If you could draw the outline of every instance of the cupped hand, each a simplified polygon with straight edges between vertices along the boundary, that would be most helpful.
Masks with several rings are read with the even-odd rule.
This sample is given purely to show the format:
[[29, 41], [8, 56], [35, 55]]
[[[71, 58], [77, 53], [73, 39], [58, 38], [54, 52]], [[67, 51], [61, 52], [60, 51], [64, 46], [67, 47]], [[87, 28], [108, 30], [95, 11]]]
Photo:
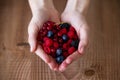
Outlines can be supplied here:
[[66, 58], [59, 67], [59, 71], [64, 71], [67, 67], [67, 66], [73, 62], [75, 60], [79, 58], [80, 58], [80, 57], [84, 52], [88, 43], [88, 35], [89, 27], [85, 19], [85, 16], [82, 14], [76, 11], [64, 11], [61, 16], [61, 21], [63, 22], [67, 22], [71, 24], [75, 29], [80, 40], [78, 47], [78, 50]]
[[32, 18], [29, 24], [28, 28], [28, 32], [29, 38], [28, 36], [28, 41], [30, 45], [30, 48], [31, 52], [35, 52], [41, 59], [47, 63], [52, 70], [57, 70], [58, 66], [58, 65], [52, 57], [46, 54], [43, 50], [39, 44], [38, 46], [37, 38], [36, 40], [38, 33], [38, 32], [41, 28], [43, 24], [47, 21], [52, 21], [58, 23], [59, 23], [59, 17], [58, 13], [56, 9], [52, 9], [43, 7], [44, 8], [39, 9], [39, 11], [35, 12], [34, 13]]

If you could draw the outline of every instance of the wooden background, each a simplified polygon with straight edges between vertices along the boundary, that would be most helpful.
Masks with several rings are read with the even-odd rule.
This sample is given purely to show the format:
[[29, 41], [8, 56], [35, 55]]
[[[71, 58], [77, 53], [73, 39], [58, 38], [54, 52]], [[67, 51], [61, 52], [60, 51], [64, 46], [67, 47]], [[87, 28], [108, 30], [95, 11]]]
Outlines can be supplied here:
[[[47, 65], [38, 57], [34, 54], [29, 53], [29, 46], [27, 42], [27, 27], [29, 22], [31, 18], [31, 13], [27, 0], [0, 0], [0, 80], [120, 80], [120, 68], [119, 70], [120, 64], [120, 0], [91, 0], [91, 3], [88, 11], [87, 20], [90, 26], [91, 31], [90, 29], [91, 34], [89, 40], [90, 38], [90, 43], [86, 52], [81, 58], [76, 61], [71, 65], [70, 65], [66, 71], [62, 73], [58, 72], [51, 71]], [[62, 11], [66, 1], [64, 0], [55, 0], [55, 4], [57, 8], [60, 12]]]

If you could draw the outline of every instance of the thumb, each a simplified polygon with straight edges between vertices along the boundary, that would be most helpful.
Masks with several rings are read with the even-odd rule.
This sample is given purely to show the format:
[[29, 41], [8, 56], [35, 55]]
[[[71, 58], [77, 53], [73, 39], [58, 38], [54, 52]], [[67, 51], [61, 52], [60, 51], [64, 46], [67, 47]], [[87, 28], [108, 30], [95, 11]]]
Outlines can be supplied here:
[[83, 54], [88, 44], [88, 31], [87, 27], [84, 27], [84, 24], [80, 29], [80, 33], [79, 37], [80, 35], [80, 40], [78, 48], [79, 53]]
[[37, 36], [39, 30], [37, 26], [38, 25], [33, 24], [35, 23], [30, 23], [28, 29], [28, 34], [29, 38], [28, 36], [28, 41], [30, 45], [30, 51], [33, 52], [36, 50], [37, 46], [37, 38], [36, 40]]

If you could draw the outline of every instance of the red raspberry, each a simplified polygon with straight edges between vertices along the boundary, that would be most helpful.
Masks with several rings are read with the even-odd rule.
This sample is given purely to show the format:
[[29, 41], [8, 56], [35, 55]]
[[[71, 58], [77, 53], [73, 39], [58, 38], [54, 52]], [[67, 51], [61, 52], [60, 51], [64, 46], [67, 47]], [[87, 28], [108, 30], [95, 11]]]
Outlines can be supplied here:
[[48, 54], [52, 53], [51, 52], [49, 47], [44, 47], [44, 51]]
[[77, 33], [76, 35], [72, 38], [76, 40], [77, 39], [78, 39]]
[[75, 48], [74, 47], [70, 47], [68, 50], [68, 53], [71, 54], [75, 51]]
[[63, 41], [60, 37], [58, 41], [59, 43], [63, 43]]
[[67, 34], [69, 38], [73, 38], [75, 35], [74, 31], [69, 31]]
[[69, 55], [68, 52], [64, 52], [63, 55], [66, 59]]
[[51, 52], [54, 53], [56, 52], [56, 49], [52, 48], [51, 47]]
[[74, 31], [75, 32], [74, 26], [73, 28], [72, 25], [69, 29], [70, 31]]
[[44, 37], [43, 40], [44, 42], [49, 39], [48, 37]]
[[60, 33], [64, 34], [68, 33], [67, 32], [66, 28], [64, 28], [60, 30]]
[[45, 44], [48, 48], [49, 47], [53, 45], [53, 41], [52, 40], [48, 38], [45, 42]]
[[67, 43], [67, 44], [71, 44], [72, 40], [73, 39], [69, 39]]
[[59, 31], [57, 35], [59, 36], [62, 36], [62, 33], [60, 32]]
[[54, 26], [55, 23], [51, 21], [48, 21], [46, 22], [48, 26]]
[[47, 26], [47, 30], [52, 30], [52, 26]]
[[64, 43], [63, 45], [63, 49], [67, 50], [70, 46], [68, 45], [70, 44]]
[[56, 42], [55, 41], [53, 45], [54, 47], [55, 48], [57, 49], [59, 46], [60, 45]]

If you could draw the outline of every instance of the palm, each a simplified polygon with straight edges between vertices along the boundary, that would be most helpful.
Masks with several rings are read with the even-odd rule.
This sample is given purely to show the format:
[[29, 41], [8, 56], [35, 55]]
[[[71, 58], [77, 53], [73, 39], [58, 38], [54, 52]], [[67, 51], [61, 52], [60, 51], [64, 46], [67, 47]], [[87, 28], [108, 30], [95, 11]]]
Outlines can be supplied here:
[[79, 46], [78, 47], [78, 51], [75, 52], [71, 55], [66, 58], [66, 60], [64, 60], [64, 62], [60, 65], [59, 70], [61, 71], [65, 70], [66, 67], [72, 62], [74, 62], [72, 61], [80, 57], [80, 54], [84, 53], [85, 49], [86, 45], [87, 47], [88, 39], [88, 26], [85, 19], [83, 15], [82, 15], [77, 12], [64, 12], [61, 17], [62, 22], [67, 22], [71, 24], [75, 29], [77, 32], [78, 36], [80, 39]]
[[59, 17], [56, 10], [41, 9], [39, 13], [35, 13], [35, 16], [34, 14], [31, 20], [28, 28], [29, 37], [28, 41], [29, 39], [29, 43], [31, 47], [31, 52], [35, 52], [38, 56], [50, 66], [50, 68], [55, 70], [58, 66], [57, 64], [53, 59], [53, 58], [46, 54], [44, 52], [40, 45], [37, 45], [37, 40], [36, 40], [38, 33], [38, 32], [42, 26], [45, 22], [50, 20], [51, 21], [55, 22], [59, 22]]

